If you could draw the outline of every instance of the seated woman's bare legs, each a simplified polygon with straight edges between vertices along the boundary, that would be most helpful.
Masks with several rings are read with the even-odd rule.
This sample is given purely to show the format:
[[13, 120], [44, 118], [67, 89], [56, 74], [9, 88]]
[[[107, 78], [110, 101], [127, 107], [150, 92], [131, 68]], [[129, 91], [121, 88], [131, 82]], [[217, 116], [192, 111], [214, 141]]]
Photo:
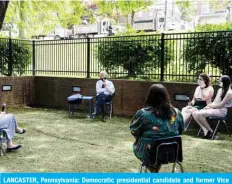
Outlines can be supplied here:
[[191, 106], [186, 106], [188, 107], [184, 107], [181, 112], [182, 114], [185, 126], [189, 123], [191, 117], [193, 112], [197, 111], [197, 109]]
[[206, 119], [207, 116], [208, 118], [211, 114], [212, 113], [208, 110], [201, 110], [199, 111], [192, 112], [194, 113], [192, 114], [194, 119], [199, 125], [203, 131], [204, 132], [204, 136], [206, 136], [209, 130], [211, 134], [213, 131], [208, 122]]

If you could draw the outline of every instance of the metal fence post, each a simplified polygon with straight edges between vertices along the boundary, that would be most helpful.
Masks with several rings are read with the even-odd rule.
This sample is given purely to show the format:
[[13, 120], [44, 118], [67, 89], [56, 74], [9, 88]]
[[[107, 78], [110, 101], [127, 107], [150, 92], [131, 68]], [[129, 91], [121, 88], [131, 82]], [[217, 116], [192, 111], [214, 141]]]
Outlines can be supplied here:
[[9, 54], [8, 69], [8, 76], [12, 76], [13, 70], [13, 63], [12, 48], [12, 40], [13, 39], [9, 38]]
[[33, 39], [32, 44], [32, 74], [33, 76], [36, 75], [35, 66], [36, 62], [35, 64], [35, 42]]
[[160, 75], [161, 73], [160, 77], [160, 81], [164, 81], [164, 68], [165, 56], [164, 58], [165, 52], [165, 42], [164, 38], [165, 34], [163, 32], [161, 35], [161, 51], [160, 55], [161, 53], [160, 59], [161, 63], [160, 70], [161, 68]]
[[90, 78], [90, 39], [91, 38], [87, 37], [87, 78]]

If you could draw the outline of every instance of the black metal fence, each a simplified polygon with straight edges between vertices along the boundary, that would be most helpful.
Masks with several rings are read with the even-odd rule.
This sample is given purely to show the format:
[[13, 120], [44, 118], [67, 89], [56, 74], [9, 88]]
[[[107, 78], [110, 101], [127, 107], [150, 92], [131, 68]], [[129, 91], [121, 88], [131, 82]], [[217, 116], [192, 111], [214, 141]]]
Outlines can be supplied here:
[[222, 74], [232, 75], [232, 32], [228, 31], [222, 31], [220, 32], [206, 32], [178, 33], [115, 37], [93, 38], [67, 40], [40, 40], [36, 41], [8, 39], [0, 39], [0, 71], [2, 75], [43, 75], [60, 76], [97, 77], [100, 70], [106, 70], [109, 74], [111, 78], [129, 78], [148, 79], [166, 81], [195, 81], [197, 76], [201, 71], [210, 74], [212, 79], [216, 79]]

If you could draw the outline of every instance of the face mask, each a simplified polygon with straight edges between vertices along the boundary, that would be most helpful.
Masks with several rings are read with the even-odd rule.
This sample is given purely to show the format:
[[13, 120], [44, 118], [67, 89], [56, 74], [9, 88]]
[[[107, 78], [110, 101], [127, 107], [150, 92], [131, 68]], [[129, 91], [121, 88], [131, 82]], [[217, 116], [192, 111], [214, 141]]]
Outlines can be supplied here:
[[204, 81], [200, 80], [198, 80], [198, 85], [203, 88], [204, 87], [206, 86]]
[[223, 83], [221, 82], [219, 82], [219, 86], [222, 88], [223, 87]]

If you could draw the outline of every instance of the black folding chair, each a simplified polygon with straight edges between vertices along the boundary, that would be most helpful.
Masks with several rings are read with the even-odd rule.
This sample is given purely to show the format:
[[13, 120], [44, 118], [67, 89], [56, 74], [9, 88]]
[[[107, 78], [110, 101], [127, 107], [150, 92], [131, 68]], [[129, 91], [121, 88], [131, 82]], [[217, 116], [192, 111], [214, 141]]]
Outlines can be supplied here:
[[[218, 130], [219, 125], [222, 123], [224, 123], [225, 126], [230, 137], [231, 137], [231, 132], [228, 127], [226, 121], [232, 120], [232, 107], [228, 108], [228, 109], [227, 113], [225, 117], [221, 117], [211, 116], [206, 119], [212, 122], [216, 121], [217, 123], [212, 135], [211, 139], [214, 139], [216, 134]], [[198, 134], [197, 133], [198, 137], [202, 129], [200, 128]]]
[[111, 101], [106, 102], [105, 105], [109, 105], [110, 107], [110, 120], [111, 120], [113, 112], [113, 100], [115, 96], [115, 93], [113, 93]]
[[112, 118], [113, 108], [113, 98], [110, 102], [106, 102], [105, 105], [109, 105], [110, 107], [110, 120]]
[[168, 164], [173, 163], [172, 173], [176, 172], [175, 171], [176, 165], [177, 163], [180, 167], [180, 171], [183, 173], [184, 172], [183, 167], [181, 163], [183, 160], [182, 145], [182, 141], [180, 136], [173, 136], [175, 137], [171, 137], [159, 139], [153, 142], [155, 143], [151, 145], [151, 149], [149, 150], [145, 150], [148, 154], [148, 160], [145, 160], [141, 163], [140, 170], [138, 171], [142, 172], [144, 166], [145, 168], [145, 172], [147, 172], [147, 169], [150, 168], [154, 167], [161, 166], [164, 164]]

